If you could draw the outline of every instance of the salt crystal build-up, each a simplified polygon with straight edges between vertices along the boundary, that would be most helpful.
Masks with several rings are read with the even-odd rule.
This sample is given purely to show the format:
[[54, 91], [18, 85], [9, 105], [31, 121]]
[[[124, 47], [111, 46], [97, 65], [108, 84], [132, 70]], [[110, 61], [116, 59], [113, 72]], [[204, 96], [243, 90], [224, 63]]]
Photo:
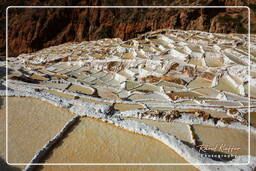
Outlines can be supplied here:
[[[8, 57], [8, 97], [11, 102], [23, 98], [35, 98], [58, 106], [72, 113], [71, 117], [65, 116], [68, 121], [57, 129], [63, 132], [56, 132], [55, 136], [50, 135], [43, 145], [23, 161], [14, 157], [8, 160], [13, 163], [46, 162], [52, 163], [57, 162], [68, 163], [72, 162], [85, 163], [137, 163], [189, 163], [194, 166], [190, 169], [211, 170], [253, 170], [256, 166], [256, 147], [255, 142], [256, 127], [256, 36], [251, 36], [251, 50], [250, 59], [248, 52], [249, 44], [247, 35], [239, 34], [221, 34], [196, 31], [187, 31], [163, 29], [146, 33], [136, 38], [124, 41], [118, 38], [108, 38], [95, 41], [86, 41], [78, 43], [68, 43], [43, 49], [29, 54], [22, 54], [15, 58]], [[82, 136], [77, 136], [87, 130], [86, 124], [93, 125], [92, 121], [102, 129], [109, 129], [109, 133], [120, 136], [120, 140], [130, 137], [139, 142], [145, 141], [141, 148], [149, 148], [150, 144], [161, 151], [163, 156], [175, 156], [171, 158], [165, 157], [156, 158], [152, 156], [158, 152], [152, 151], [145, 152], [145, 158], [136, 153], [131, 145], [127, 145], [126, 156], [119, 144], [109, 137], [104, 137], [108, 144], [104, 144], [104, 148], [119, 148], [112, 151], [103, 151], [102, 154], [111, 158], [97, 157], [84, 160], [75, 155], [74, 151], [85, 150], [90, 143]], [[250, 138], [251, 142], [250, 161], [249, 165], [232, 165], [236, 163], [244, 164], [248, 162], [248, 132], [250, 127]], [[69, 122], [76, 122], [73, 129], [64, 129]], [[207, 146], [214, 146], [204, 153], [200, 147]], [[95, 136], [100, 132], [95, 128], [88, 126], [88, 130], [93, 130]], [[87, 118], [93, 118], [106, 122], [100, 124]], [[64, 152], [71, 155], [66, 158], [60, 158]], [[98, 151], [88, 150], [86, 154], [91, 155]], [[5, 96], [5, 90], [0, 90], [1, 96]], [[240, 150], [223, 150], [225, 147]], [[94, 137], [93, 141], [102, 145], [98, 140]], [[73, 146], [72, 153], [66, 149]], [[9, 112], [10, 118], [15, 118], [11, 112]], [[148, 137], [155, 138], [153, 143]], [[117, 132], [116, 127], [123, 128]], [[195, 165], [197, 164], [213, 164], [211, 165]], [[2, 84], [7, 85], [3, 78]], [[116, 158], [117, 154], [124, 157]], [[13, 139], [18, 137], [8, 135]], [[46, 154], [52, 152], [52, 157]], [[130, 130], [129, 134], [123, 130]], [[109, 124], [115, 127], [108, 128]], [[25, 167], [28, 171], [31, 166]], [[61, 112], [57, 117], [62, 117]], [[8, 129], [13, 129], [11, 124]], [[132, 136], [131, 132], [137, 133]]]

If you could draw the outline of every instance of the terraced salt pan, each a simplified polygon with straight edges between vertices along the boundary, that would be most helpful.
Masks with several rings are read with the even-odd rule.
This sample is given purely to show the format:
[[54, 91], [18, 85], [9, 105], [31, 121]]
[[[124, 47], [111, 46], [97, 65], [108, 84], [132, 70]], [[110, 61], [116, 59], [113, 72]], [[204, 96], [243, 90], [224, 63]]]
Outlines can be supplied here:
[[68, 89], [68, 90], [78, 92], [80, 92], [84, 94], [92, 95], [94, 93], [94, 89], [85, 87], [78, 85], [71, 85]]
[[36, 74], [32, 74], [31, 77], [32, 78], [37, 80], [44, 81], [48, 80], [50, 79]]
[[[198, 102], [194, 100], [188, 100], [190, 99], [186, 100], [183, 100], [179, 102], [176, 103], [178, 104], [182, 104], [187, 105], [190, 104], [188, 105], [196, 104], [194, 105], [198, 104]], [[158, 110], [159, 110], [159, 109], [158, 108]]]
[[69, 119], [72, 118], [72, 114], [66, 110], [61, 108], [55, 107], [51, 104], [33, 98], [9, 97], [8, 100], [8, 137], [8, 144], [9, 162], [14, 163], [28, 163], [32, 158], [37, 151], [53, 137], [56, 135]]
[[205, 57], [206, 65], [210, 67], [219, 67], [224, 65], [224, 57], [223, 59], [222, 55], [219, 54], [213, 51], [214, 52], [207, 52], [205, 53]]
[[154, 100], [166, 100], [166, 97], [163, 95], [159, 93], [144, 93], [146, 94], [136, 93], [138, 94], [133, 94], [129, 97], [128, 98], [134, 101], [139, 101]]
[[199, 77], [197, 77], [197, 78], [189, 83], [188, 87], [191, 88], [197, 88], [206, 87], [210, 87], [212, 84], [213, 83], [209, 80]]
[[146, 108], [142, 105], [138, 104], [127, 104], [117, 103], [115, 104], [114, 105], [114, 109], [121, 111], [135, 110], [139, 109], [143, 109]]
[[76, 97], [74, 95], [68, 94], [60, 91], [52, 90], [44, 90], [42, 91], [48, 93], [62, 97], [69, 98], [69, 99], [73, 99]]
[[[165, 81], [161, 81], [155, 85], [161, 86], [165, 86], [169, 88], [176, 88], [174, 89], [178, 90], [186, 89], [186, 87], [182, 85], [177, 84]], [[170, 91], [168, 89], [165, 90]]]
[[252, 112], [250, 114], [251, 118], [251, 122], [255, 128], [256, 126], [256, 112]]
[[[24, 91], [30, 95], [52, 102], [56, 105], [71, 109], [78, 115], [92, 115], [95, 111], [90, 113], [90, 107], [95, 105], [93, 103], [108, 104], [117, 109], [127, 112], [132, 112], [131, 110], [142, 108], [147, 108], [156, 109], [160, 111], [167, 110], [209, 110], [210, 116], [222, 118], [226, 116], [226, 111], [231, 107], [239, 110], [244, 113], [248, 112], [246, 108], [246, 99], [248, 95], [248, 74], [247, 67], [238, 61], [231, 60], [222, 52], [230, 48], [232, 55], [241, 57], [244, 61], [246, 55], [247, 40], [244, 35], [221, 35], [201, 32], [189, 31], [176, 31], [166, 30], [163, 32], [151, 32], [138, 38], [124, 42], [120, 40], [113, 44], [113, 39], [105, 39], [97, 41], [67, 44], [45, 49], [34, 54], [24, 54], [12, 61], [16, 65], [10, 65], [14, 71], [21, 66], [19, 64], [33, 63], [38, 65], [29, 65], [30, 71], [21, 71], [25, 73], [37, 73], [38, 68], [45, 68], [54, 73], [50, 74], [51, 78], [57, 80], [56, 84], [67, 83], [86, 84], [97, 89], [99, 88], [104, 89], [100, 94], [84, 95], [67, 90], [63, 90], [67, 87], [59, 87], [61, 90], [48, 87], [38, 87], [29, 83], [23, 87], [21, 81], [13, 82], [9, 79], [9, 86], [15, 90]], [[176, 139], [171, 136], [145, 126], [145, 125], [115, 117], [119, 111], [113, 111], [104, 116], [94, 114], [93, 117], [99, 118], [108, 118], [107, 120], [121, 127], [144, 135], [148, 135], [160, 140], [166, 144], [190, 162], [214, 162], [208, 158], [199, 157], [197, 152], [191, 148], [181, 143]], [[191, 124], [195, 124], [210, 125], [217, 129], [219, 127], [226, 127], [239, 130], [246, 130], [247, 126], [240, 122], [225, 123], [220, 120], [216, 123], [212, 119], [204, 120], [196, 115], [192, 111], [191, 116], [183, 115], [175, 121]], [[120, 101], [108, 100], [103, 96], [109, 93], [120, 97]], [[57, 91], [56, 96], [52, 96], [46, 93], [42, 89]], [[233, 161], [246, 162], [246, 156], [242, 156]], [[235, 47], [237, 41], [244, 42], [240, 47]], [[64, 51], [75, 50], [75, 56]], [[221, 168], [213, 166], [210, 170], [216, 170]], [[73, 96], [69, 99], [65, 98], [65, 94]], [[209, 168], [206, 166], [196, 166], [202, 169]], [[244, 169], [251, 170], [246, 166], [241, 166]], [[56, 62], [55, 59], [62, 60], [62, 62]], [[255, 132], [255, 128], [251, 127], [252, 132]], [[87, 105], [86, 101], [93, 102]], [[39, 63], [46, 63], [45, 66]], [[172, 98], [167, 96], [172, 94]], [[76, 110], [81, 106], [81, 110]], [[124, 60], [122, 57], [129, 58]], [[103, 59], [94, 59], [99, 57]], [[196, 87], [205, 87], [200, 89]], [[157, 120], [162, 118], [153, 118]], [[250, 82], [254, 85], [254, 81]]]
[[95, 162], [97, 163], [106, 162], [104, 163], [123, 162], [166, 162], [187, 163], [186, 161], [173, 151], [164, 145], [160, 145], [158, 141], [148, 137], [131, 133], [113, 126], [91, 119], [87, 118], [82, 118], [78, 125], [75, 127], [73, 131], [68, 134], [67, 138], [64, 139], [61, 145], [54, 149], [51, 156], [48, 157], [45, 162], [61, 162], [59, 163], [65, 162], [82, 163], [86, 162], [91, 163]]
[[188, 98], [193, 99], [198, 99], [198, 98], [203, 95], [201, 95], [195, 92], [173, 92], [175, 93], [170, 93], [166, 94], [173, 100], [176, 100], [184, 98], [184, 99]]
[[152, 85], [148, 84], [144, 84], [144, 85], [137, 87], [131, 90], [134, 91], [160, 91], [160, 87], [159, 87]]
[[68, 84], [64, 83], [60, 83], [46, 82], [42, 82], [39, 84], [43, 85], [54, 88], [63, 89], [64, 89], [68, 87]]
[[237, 87], [239, 86], [230, 76], [226, 74], [225, 76], [224, 76], [219, 79], [219, 83], [217, 87], [216, 85], [216, 89], [225, 91], [237, 94], [242, 94], [241, 90]]
[[150, 125], [155, 126], [161, 130], [162, 131], [170, 134], [175, 136], [179, 139], [186, 142], [191, 143], [192, 143], [191, 136], [188, 127], [188, 125], [183, 123], [175, 122], [169, 122], [157, 121], [146, 119], [134, 119], [134, 120], [145, 123], [146, 124]]
[[107, 102], [94, 99], [90, 98], [83, 97], [79, 97], [80, 100], [91, 103], [99, 104], [103, 104], [112, 105], [112, 103], [111, 102]]
[[99, 96], [104, 99], [113, 100], [121, 100], [116, 93], [113, 92], [113, 89], [109, 88], [98, 88], [97, 91], [98, 96]]
[[[195, 132], [199, 138], [199, 141], [201, 141], [203, 145], [207, 145], [214, 146], [215, 148], [216, 145], [221, 146], [222, 144], [226, 147], [233, 147], [240, 148], [240, 150], [235, 151], [234, 149], [231, 153], [231, 151], [223, 151], [228, 154], [239, 155], [248, 155], [248, 132], [229, 128], [219, 128], [206, 126], [200, 125], [193, 125]], [[255, 156], [256, 154], [256, 144], [254, 143], [256, 140], [256, 136], [255, 134], [251, 134], [251, 155]]]
[[[250, 85], [250, 94], [252, 98], [256, 99], [256, 86], [252, 85]], [[244, 86], [246, 94], [248, 94], [248, 84], [245, 84]]]
[[7, 165], [6, 161], [5, 163], [6, 157], [6, 133], [6, 104], [5, 97], [0, 97], [0, 103], [1, 101], [0, 108], [0, 145], [0, 170], [7, 171], [21, 171], [26, 166], [22, 165], [11, 165], [13, 166]]
[[206, 109], [202, 111], [204, 111], [204, 112], [208, 113], [213, 117], [220, 118], [224, 118], [231, 117], [226, 114], [228, 113], [223, 111], [209, 110]]

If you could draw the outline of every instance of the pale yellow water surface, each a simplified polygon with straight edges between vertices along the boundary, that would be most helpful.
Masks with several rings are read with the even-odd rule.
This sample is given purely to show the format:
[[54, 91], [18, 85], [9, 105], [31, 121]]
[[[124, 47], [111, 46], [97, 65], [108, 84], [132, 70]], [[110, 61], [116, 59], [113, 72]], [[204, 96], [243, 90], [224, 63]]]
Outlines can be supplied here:
[[[119, 162], [123, 163], [126, 162], [147, 163], [156, 162], [183, 163], [187, 163], [184, 159], [171, 149], [167, 146], [163, 144], [159, 141], [153, 138], [136, 134], [103, 122], [88, 118], [82, 118], [78, 125], [73, 129], [61, 143], [60, 145], [56, 147], [45, 161], [51, 163], [56, 162], [65, 163], [63, 162], [81, 163], [86, 163], [84, 162], [93, 163], [112, 163]], [[192, 166], [191, 169], [195, 169]]]
[[192, 143], [191, 136], [190, 134], [188, 125], [184, 123], [178, 122], [172, 121], [174, 122], [153, 121], [155, 120], [145, 119], [133, 119], [141, 122], [142, 122], [149, 125], [154, 126], [158, 128], [162, 131], [170, 134], [177, 137], [179, 139], [187, 142]]
[[[239, 150], [227, 151], [224, 152], [228, 154], [239, 155], [248, 155], [248, 132], [241, 130], [233, 129], [229, 128], [213, 127], [201, 125], [193, 125], [195, 132], [199, 138], [203, 145], [218, 146], [218, 150], [220, 146], [229, 148], [230, 147], [240, 148]], [[251, 155], [256, 156], [256, 143], [255, 145], [256, 140], [256, 136], [255, 134], [251, 134]]]
[[60, 131], [68, 120], [70, 120], [74, 115], [66, 110], [62, 109], [51, 104], [34, 98], [9, 97], [8, 100], [8, 144], [9, 162], [14, 163], [28, 163], [32, 159], [36, 152], [40, 149]]

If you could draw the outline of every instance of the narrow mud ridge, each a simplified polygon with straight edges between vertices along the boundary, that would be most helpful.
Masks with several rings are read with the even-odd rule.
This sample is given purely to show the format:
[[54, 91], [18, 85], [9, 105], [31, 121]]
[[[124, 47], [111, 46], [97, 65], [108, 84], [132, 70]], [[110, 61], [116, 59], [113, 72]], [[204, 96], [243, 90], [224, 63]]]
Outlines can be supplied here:
[[24, 171], [32, 171], [36, 168], [36, 164], [39, 163], [41, 163], [42, 159], [51, 151], [58, 142], [62, 141], [62, 140], [69, 131], [71, 129], [76, 125], [79, 121], [80, 116], [76, 116], [69, 120], [55, 137], [46, 144], [45, 145], [43, 148], [38, 151], [29, 163], [25, 168]]

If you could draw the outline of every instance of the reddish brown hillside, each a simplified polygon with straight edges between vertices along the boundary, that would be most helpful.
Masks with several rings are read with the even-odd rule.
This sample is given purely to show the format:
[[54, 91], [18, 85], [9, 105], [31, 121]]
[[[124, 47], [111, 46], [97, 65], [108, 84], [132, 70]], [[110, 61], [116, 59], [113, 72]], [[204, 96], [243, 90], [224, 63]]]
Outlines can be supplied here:
[[[35, 51], [47, 47], [60, 44], [66, 42], [71, 41], [94, 40], [109, 37], [118, 37], [122, 39], [127, 39], [132, 38], [140, 34], [151, 30], [155, 30], [161, 28], [165, 28], [191, 30], [201, 30], [210, 32], [229, 33], [246, 33], [248, 20], [247, 15], [248, 9], [157, 9], [136, 9], [132, 8], [122, 9], [115, 9], [111, 8], [105, 9], [11, 9], [9, 11], [9, 56], [16, 56], [20, 54]], [[232, 5], [249, 5], [243, 0], [199, 0], [191, 2], [186, 0], [172, 1], [165, 0], [145, 1], [137, 0], [131, 1], [111, 0], [95, 0], [97, 1], [87, 0], [83, 1], [77, 0], [71, 0], [55, 1], [47, 0], [45, 1], [34, 0], [30, 1], [19, 1], [18, 3], [14, 1], [3, 1], [2, 9], [10, 5], [96, 5], [100, 6], [105, 5], [121, 5], [125, 6], [130, 5], [132, 6], [136, 5], [140, 6], [153, 5]], [[4, 10], [1, 10], [0, 45], [0, 54], [5, 55], [5, 15]], [[250, 7], [255, 10], [254, 2], [250, 2]], [[255, 31], [255, 25], [252, 25], [252, 30]]]

